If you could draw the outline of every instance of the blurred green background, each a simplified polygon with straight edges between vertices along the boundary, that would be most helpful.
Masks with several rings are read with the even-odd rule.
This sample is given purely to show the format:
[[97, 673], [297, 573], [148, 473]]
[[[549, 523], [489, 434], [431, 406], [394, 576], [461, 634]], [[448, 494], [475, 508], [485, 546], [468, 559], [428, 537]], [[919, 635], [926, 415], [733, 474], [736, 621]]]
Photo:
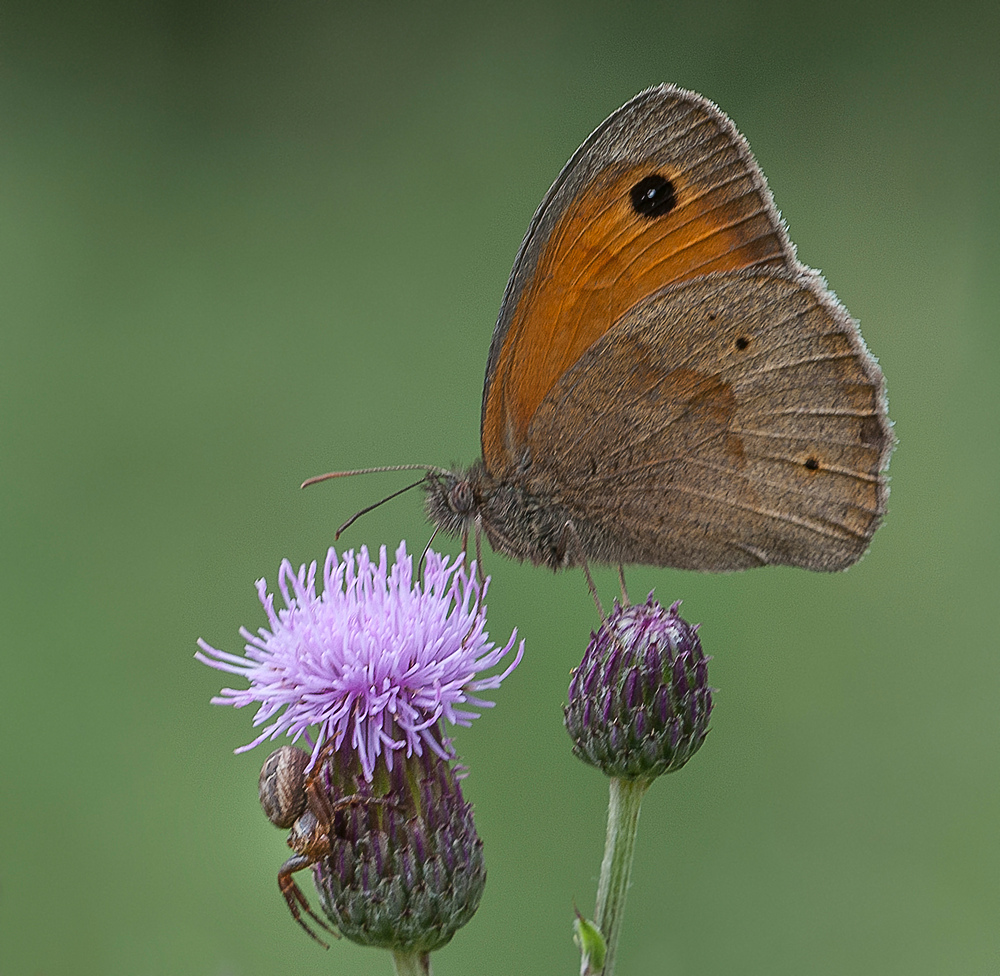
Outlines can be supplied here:
[[[18, 975], [390, 973], [386, 955], [338, 943], [326, 954], [292, 924], [274, 881], [287, 847], [257, 807], [256, 778], [267, 749], [232, 756], [251, 736], [250, 714], [208, 705], [226, 678], [194, 662], [195, 638], [238, 652], [238, 626], [263, 624], [252, 581], [323, 555], [340, 520], [406, 481], [395, 474], [297, 490], [302, 478], [331, 468], [405, 462], [467, 463], [477, 456], [481, 384], [492, 325], [514, 255], [536, 204], [571, 152], [606, 115], [647, 85], [670, 80], [712, 97], [749, 137], [805, 262], [824, 271], [885, 368], [898, 440], [889, 517], [864, 562], [839, 577], [776, 569], [719, 577], [638, 568], [628, 575], [635, 599], [651, 588], [701, 623], [717, 693], [712, 735], [694, 762], [649, 791], [618, 968], [622, 974], [995, 974], [1000, 972], [1000, 668], [997, 636], [1000, 97], [996, 3], [656, 3], [386, 4], [169, 2], [11, 3], [0, 10], [0, 525], [4, 632], [0, 838], [0, 973]], [[457, 737], [491, 872], [480, 913], [434, 961], [437, 974], [576, 973], [571, 906], [591, 912], [604, 830], [606, 782], [572, 757], [560, 717], [570, 668], [580, 657], [596, 615], [579, 572], [555, 575], [492, 557], [491, 630], [503, 640], [516, 625], [527, 641], [526, 660], [497, 695], [498, 707]], [[348, 545], [427, 541], [414, 492], [368, 516], [345, 536]], [[603, 571], [597, 582], [610, 600], [616, 576]]]

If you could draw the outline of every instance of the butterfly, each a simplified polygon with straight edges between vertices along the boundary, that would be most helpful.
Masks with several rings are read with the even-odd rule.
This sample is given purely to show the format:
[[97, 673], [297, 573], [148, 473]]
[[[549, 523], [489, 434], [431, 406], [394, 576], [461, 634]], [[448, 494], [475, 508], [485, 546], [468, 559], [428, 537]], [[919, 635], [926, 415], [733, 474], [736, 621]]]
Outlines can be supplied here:
[[857, 324], [815, 271], [800, 264], [759, 166], [730, 118], [703, 96], [665, 84], [639, 94], [605, 120], [574, 154], [544, 197], [528, 228], [503, 298], [487, 361], [481, 424], [482, 457], [465, 470], [425, 469], [426, 512], [445, 533], [486, 538], [497, 553], [556, 569], [589, 563], [640, 564], [722, 572], [776, 563], [833, 572], [859, 560], [885, 514], [888, 491], [886, 468], [894, 445], [882, 372], [862, 340]]

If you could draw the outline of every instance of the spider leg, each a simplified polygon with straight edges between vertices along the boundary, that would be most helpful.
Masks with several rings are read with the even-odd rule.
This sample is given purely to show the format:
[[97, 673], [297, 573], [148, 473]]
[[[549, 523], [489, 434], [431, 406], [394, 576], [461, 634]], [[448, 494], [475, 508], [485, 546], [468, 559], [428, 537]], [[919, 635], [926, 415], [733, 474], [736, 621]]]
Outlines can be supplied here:
[[325, 768], [327, 760], [334, 750], [334, 739], [327, 739], [316, 758], [305, 780], [304, 787], [309, 807], [319, 823], [329, 826], [333, 818], [334, 808], [331, 804], [326, 790], [320, 788], [319, 780]]
[[309, 926], [302, 915], [303, 911], [319, 926], [339, 939], [339, 933], [315, 914], [311, 908], [307, 899], [293, 878], [294, 873], [307, 867], [314, 863], [308, 856], [298, 854], [288, 859], [278, 873], [278, 882], [279, 888], [294, 919], [307, 934], [325, 948], [330, 948]]
[[352, 794], [332, 801], [326, 790], [321, 788], [320, 777], [331, 754], [335, 751], [333, 739], [328, 739], [321, 749], [311, 770], [306, 778], [304, 787], [310, 810], [315, 817], [318, 824], [323, 824], [328, 831], [337, 811], [353, 806], [369, 804], [399, 807], [398, 803], [389, 798], [365, 797], [358, 794]]

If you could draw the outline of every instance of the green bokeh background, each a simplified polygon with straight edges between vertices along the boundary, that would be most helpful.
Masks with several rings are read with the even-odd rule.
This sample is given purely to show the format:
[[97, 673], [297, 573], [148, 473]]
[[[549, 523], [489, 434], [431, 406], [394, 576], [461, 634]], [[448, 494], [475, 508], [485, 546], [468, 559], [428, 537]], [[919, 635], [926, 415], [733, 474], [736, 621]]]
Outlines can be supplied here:
[[[3, 546], [3, 786], [0, 796], [0, 973], [20, 976], [174, 974], [389, 973], [385, 954], [338, 943], [326, 954], [294, 927], [274, 883], [285, 840], [259, 813], [255, 780], [266, 750], [232, 756], [250, 736], [250, 714], [207, 704], [225, 678], [193, 662], [196, 637], [238, 651], [238, 625], [263, 623], [252, 581], [323, 554], [340, 520], [405, 481], [397, 474], [297, 490], [302, 478], [331, 468], [402, 462], [465, 463], [477, 456], [480, 389], [492, 325], [514, 254], [536, 204], [571, 152], [608, 113], [647, 85], [671, 80], [715, 99], [750, 139], [806, 264], [822, 268], [885, 367], [898, 440], [889, 517], [866, 560], [842, 576], [769, 569], [724, 577], [637, 568], [628, 576], [634, 598], [652, 588], [701, 623], [718, 702], [707, 746], [683, 772], [656, 783], [645, 802], [618, 972], [625, 974], [995, 974], [1000, 972], [1000, 669], [997, 651], [1000, 81], [996, 3], [672, 3], [372, 4], [175, 2], [56, 4], [14, 0], [0, 14], [0, 536]], [[605, 781], [572, 758], [560, 716], [569, 674], [596, 618], [579, 572], [555, 575], [488, 556], [493, 634], [520, 628], [528, 654], [487, 715], [457, 736], [491, 872], [480, 913], [435, 960], [436, 974], [575, 973], [571, 906], [591, 911], [604, 831]], [[367, 517], [344, 540], [351, 545], [427, 541], [418, 498], [413, 493]], [[615, 574], [600, 571], [597, 583], [610, 598]]]

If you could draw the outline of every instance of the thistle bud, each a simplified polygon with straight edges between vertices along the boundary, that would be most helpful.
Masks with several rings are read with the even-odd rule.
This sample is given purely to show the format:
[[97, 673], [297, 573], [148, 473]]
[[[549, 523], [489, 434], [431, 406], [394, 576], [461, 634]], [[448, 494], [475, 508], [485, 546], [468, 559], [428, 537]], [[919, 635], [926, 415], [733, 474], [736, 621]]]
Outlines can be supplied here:
[[592, 637], [581, 663], [572, 673], [564, 722], [572, 739], [574, 754], [611, 777], [647, 781], [682, 767], [700, 747], [707, 733], [712, 706], [712, 691], [707, 682], [707, 660], [695, 628], [678, 615], [679, 600], [665, 611], [651, 594], [645, 605], [623, 607], [616, 603], [609, 617]]
[[337, 756], [327, 766], [328, 774], [317, 784], [332, 800], [349, 790], [358, 800], [336, 811], [328, 828], [329, 853], [314, 864], [314, 877], [323, 911], [340, 934], [354, 942], [409, 953], [428, 953], [442, 947], [475, 915], [485, 886], [486, 874], [481, 841], [475, 829], [471, 805], [464, 800], [453, 765], [428, 749], [420, 756], [413, 755], [394, 762], [392, 770], [378, 769], [373, 784], [366, 783], [358, 768], [352, 776]]

